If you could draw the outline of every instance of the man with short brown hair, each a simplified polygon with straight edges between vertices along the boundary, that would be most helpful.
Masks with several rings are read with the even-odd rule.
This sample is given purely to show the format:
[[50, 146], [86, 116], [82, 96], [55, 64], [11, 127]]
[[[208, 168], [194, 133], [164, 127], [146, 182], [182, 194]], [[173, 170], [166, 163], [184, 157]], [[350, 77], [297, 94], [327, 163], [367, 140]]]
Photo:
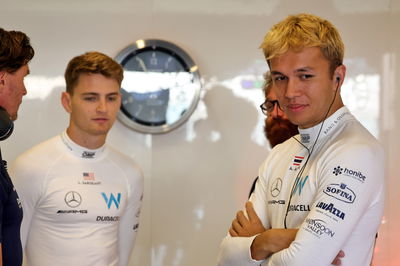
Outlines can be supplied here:
[[34, 147], [18, 157], [12, 168], [16, 186], [20, 193], [25, 213], [21, 230], [22, 238], [29, 266], [77, 265], [82, 266], [104, 265], [111, 266], [127, 266], [139, 225], [139, 218], [143, 189], [143, 177], [139, 166], [129, 157], [119, 152], [106, 144], [106, 137], [115, 120], [121, 104], [120, 88], [123, 75], [122, 67], [108, 56], [98, 52], [89, 52], [74, 58], [70, 61], [65, 72], [67, 91], [62, 93], [61, 100], [63, 107], [69, 114], [69, 126], [63, 133]]
[[[30, 43], [30, 39], [25, 33], [18, 31], [6, 31], [0, 27], [0, 140], [4, 140], [11, 135], [13, 128], [13, 121], [17, 119], [18, 110], [22, 101], [22, 97], [27, 93], [24, 83], [24, 77], [29, 74], [28, 62], [34, 57], [34, 51]], [[0, 265], [18, 266], [22, 264], [22, 251], [20, 237], [20, 228], [22, 217], [22, 208], [17, 193], [7, 172], [7, 162], [2, 160], [0, 151], [0, 244]]]

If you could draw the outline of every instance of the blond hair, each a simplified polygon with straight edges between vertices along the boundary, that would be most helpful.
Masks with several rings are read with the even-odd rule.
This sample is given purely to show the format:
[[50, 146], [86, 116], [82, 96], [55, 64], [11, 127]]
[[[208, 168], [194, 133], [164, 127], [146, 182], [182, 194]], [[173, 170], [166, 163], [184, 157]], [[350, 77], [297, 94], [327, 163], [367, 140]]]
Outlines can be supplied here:
[[330, 63], [330, 70], [332, 75], [337, 66], [343, 64], [344, 50], [344, 45], [339, 33], [333, 24], [326, 20], [314, 15], [308, 14], [300, 14], [296, 15], [291, 15], [282, 21], [274, 25], [266, 35], [260, 47], [262, 49], [268, 64], [270, 64], [270, 60], [279, 56], [291, 49], [298, 51], [307, 47], [319, 47], [324, 56]]

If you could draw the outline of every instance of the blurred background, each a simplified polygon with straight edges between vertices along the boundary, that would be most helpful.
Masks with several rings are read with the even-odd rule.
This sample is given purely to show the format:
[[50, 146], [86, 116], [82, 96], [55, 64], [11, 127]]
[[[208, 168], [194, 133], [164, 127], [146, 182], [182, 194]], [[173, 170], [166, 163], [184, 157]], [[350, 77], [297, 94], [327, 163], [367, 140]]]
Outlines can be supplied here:
[[68, 61], [73, 57], [88, 51], [98, 50], [114, 58], [122, 49], [138, 40], [154, 38], [170, 41], [185, 50], [199, 67], [203, 85], [199, 104], [187, 122], [169, 133], [154, 135], [139, 133], [117, 121], [108, 138], [108, 142], [137, 161], [143, 169], [145, 177], [145, 195], [139, 234], [130, 262], [130, 266], [202, 266], [215, 265], [220, 242], [226, 233], [237, 210], [243, 207], [253, 180], [258, 174], [258, 168], [270, 151], [262, 130], [264, 118], [258, 107], [263, 101], [261, 87], [263, 79], [262, 75], [268, 68], [261, 52], [258, 48], [267, 30], [274, 24], [288, 15], [302, 12], [313, 13], [329, 20], [338, 27], [346, 46], [345, 63], [348, 72], [341, 91], [346, 105], [382, 143], [386, 151], [387, 196], [385, 214], [380, 230], [374, 258], [374, 265], [400, 265], [400, 254], [395, 246], [400, 236], [400, 208], [396, 207], [400, 197], [397, 165], [400, 158], [400, 142], [397, 135], [400, 128], [400, 105], [396, 107], [396, 102], [400, 100], [399, 58], [400, 54], [400, 0], [308, 0], [302, 1], [280, 0], [96, 0], [16, 0], [3, 2], [1, 9], [0, 26], [8, 30], [22, 30], [30, 36], [37, 55], [30, 64], [31, 74], [26, 80], [28, 92], [21, 107], [14, 134], [2, 145], [4, 158], [11, 161], [28, 148], [63, 131], [67, 127], [68, 117], [60, 105], [61, 92], [65, 89], [63, 74]]

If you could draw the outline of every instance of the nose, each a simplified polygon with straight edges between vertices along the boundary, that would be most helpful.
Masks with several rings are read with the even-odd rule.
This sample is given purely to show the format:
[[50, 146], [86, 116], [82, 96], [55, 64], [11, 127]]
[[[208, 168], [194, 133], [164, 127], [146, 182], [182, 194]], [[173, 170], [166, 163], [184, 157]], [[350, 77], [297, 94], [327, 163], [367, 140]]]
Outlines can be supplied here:
[[285, 93], [285, 97], [289, 99], [291, 99], [299, 95], [299, 90], [298, 85], [295, 79], [289, 79], [286, 86]]
[[274, 106], [274, 108], [271, 114], [270, 114], [274, 119], [280, 117], [278, 118], [282, 118], [285, 115], [283, 111], [279, 108], [278, 104], [276, 103]]
[[107, 105], [105, 100], [101, 99], [102, 100], [99, 100], [96, 110], [98, 112], [102, 113], [106, 112], [107, 108]]
[[27, 94], [27, 90], [25, 86], [26, 85], [23, 86], [22, 95], [26, 95]]

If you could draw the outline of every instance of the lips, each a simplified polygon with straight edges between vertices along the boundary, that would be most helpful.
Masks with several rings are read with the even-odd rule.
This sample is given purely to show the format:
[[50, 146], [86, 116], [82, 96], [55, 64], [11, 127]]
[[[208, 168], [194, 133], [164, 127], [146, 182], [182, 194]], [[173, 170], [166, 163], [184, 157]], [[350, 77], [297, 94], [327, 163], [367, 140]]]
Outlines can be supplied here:
[[286, 109], [287, 109], [292, 112], [299, 112], [305, 109], [307, 105], [303, 104], [289, 104]]
[[97, 122], [106, 122], [110, 119], [106, 118], [93, 118], [95, 119], [91, 119]]

